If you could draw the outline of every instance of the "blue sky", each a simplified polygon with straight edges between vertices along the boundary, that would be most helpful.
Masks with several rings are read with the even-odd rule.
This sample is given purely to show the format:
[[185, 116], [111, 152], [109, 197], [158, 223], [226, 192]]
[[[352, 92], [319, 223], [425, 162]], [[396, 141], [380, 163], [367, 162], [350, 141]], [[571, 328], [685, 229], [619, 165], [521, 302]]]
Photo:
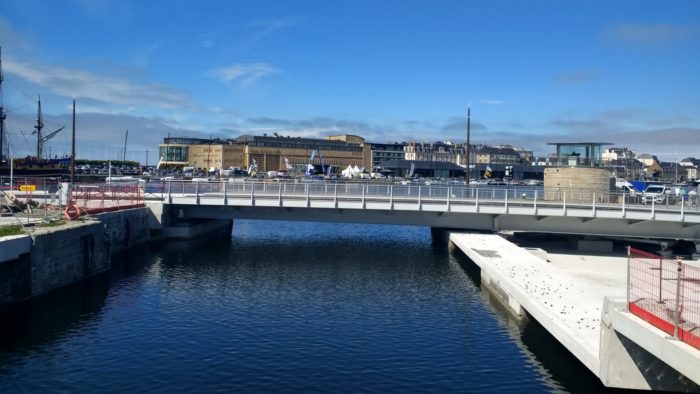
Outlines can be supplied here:
[[[0, 41], [5, 78], [4, 99], [14, 154], [28, 154], [35, 143], [21, 131], [32, 130], [36, 97], [41, 93], [47, 128], [70, 127], [70, 104], [75, 95], [78, 109], [77, 135], [79, 157], [116, 158], [123, 144], [124, 130], [129, 129], [128, 157], [144, 161], [147, 149], [154, 163], [158, 143], [166, 136], [233, 137], [243, 134], [273, 134], [320, 137], [341, 133], [357, 134], [371, 141], [465, 141], [465, 114], [467, 105], [472, 105], [473, 143], [521, 145], [543, 155], [552, 151], [547, 142], [595, 141], [612, 143], [669, 160], [700, 154], [700, 1], [482, 1], [154, 1], [67, 0], [63, 1], [1, 0]], [[62, 132], [51, 141], [51, 152], [60, 154], [69, 151], [69, 132]]]

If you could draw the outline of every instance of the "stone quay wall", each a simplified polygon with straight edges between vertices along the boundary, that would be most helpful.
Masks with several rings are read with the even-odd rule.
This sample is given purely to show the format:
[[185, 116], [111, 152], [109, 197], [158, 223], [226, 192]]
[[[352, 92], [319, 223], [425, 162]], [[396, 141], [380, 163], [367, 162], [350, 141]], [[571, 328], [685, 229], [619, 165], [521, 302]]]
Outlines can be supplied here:
[[31, 246], [30, 251], [10, 260], [0, 262], [0, 303], [20, 302], [40, 295], [57, 288], [71, 284], [93, 275], [111, 269], [111, 254], [150, 240], [149, 219], [150, 212], [148, 208], [137, 208], [127, 210], [105, 213], [56, 227], [35, 227], [31, 232]]

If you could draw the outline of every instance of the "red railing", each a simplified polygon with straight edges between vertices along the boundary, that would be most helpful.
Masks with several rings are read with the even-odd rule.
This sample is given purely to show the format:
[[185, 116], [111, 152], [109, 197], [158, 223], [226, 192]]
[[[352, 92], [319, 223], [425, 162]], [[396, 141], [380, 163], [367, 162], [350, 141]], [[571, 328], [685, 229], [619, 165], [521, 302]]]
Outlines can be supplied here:
[[93, 214], [135, 208], [144, 206], [144, 201], [143, 194], [139, 185], [135, 183], [133, 184], [127, 184], [111, 185], [107, 184], [93, 185], [84, 185], [86, 184], [75, 185], [68, 198], [68, 203], [66, 207], [65, 216], [70, 219], [74, 219], [85, 214]]
[[670, 335], [700, 349], [700, 266], [685, 263], [680, 259], [671, 259], [634, 249], [629, 247], [628, 270], [628, 303], [630, 312], [636, 315]]

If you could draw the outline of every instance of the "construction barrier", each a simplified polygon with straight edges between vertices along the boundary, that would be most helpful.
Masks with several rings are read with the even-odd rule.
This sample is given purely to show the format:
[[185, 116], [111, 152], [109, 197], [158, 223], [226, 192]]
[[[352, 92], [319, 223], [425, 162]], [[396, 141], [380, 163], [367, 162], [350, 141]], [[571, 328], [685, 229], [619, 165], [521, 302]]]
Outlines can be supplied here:
[[143, 194], [137, 182], [132, 184], [120, 184], [116, 185], [102, 184], [80, 184], [74, 186], [69, 195], [68, 202], [64, 215], [68, 219], [73, 220], [85, 214], [94, 214], [136, 208], [145, 206], [144, 201]]
[[666, 258], [629, 247], [628, 257], [628, 304], [630, 312], [641, 318], [670, 335], [700, 350], [700, 267], [683, 262], [680, 258], [674, 259]]

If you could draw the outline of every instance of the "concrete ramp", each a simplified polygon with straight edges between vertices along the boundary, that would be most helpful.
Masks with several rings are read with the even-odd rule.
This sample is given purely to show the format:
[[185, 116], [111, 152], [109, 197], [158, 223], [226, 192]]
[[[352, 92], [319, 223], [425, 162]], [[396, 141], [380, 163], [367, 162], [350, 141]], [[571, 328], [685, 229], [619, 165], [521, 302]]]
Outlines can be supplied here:
[[525, 310], [533, 317], [589, 369], [598, 377], [599, 371], [599, 350], [601, 309], [605, 298], [593, 286], [580, 280], [558, 267], [497, 235], [489, 234], [463, 234], [451, 233], [450, 238], [451, 242], [460, 249], [482, 269], [482, 284], [490, 288], [517, 314], [523, 314], [521, 308]]

